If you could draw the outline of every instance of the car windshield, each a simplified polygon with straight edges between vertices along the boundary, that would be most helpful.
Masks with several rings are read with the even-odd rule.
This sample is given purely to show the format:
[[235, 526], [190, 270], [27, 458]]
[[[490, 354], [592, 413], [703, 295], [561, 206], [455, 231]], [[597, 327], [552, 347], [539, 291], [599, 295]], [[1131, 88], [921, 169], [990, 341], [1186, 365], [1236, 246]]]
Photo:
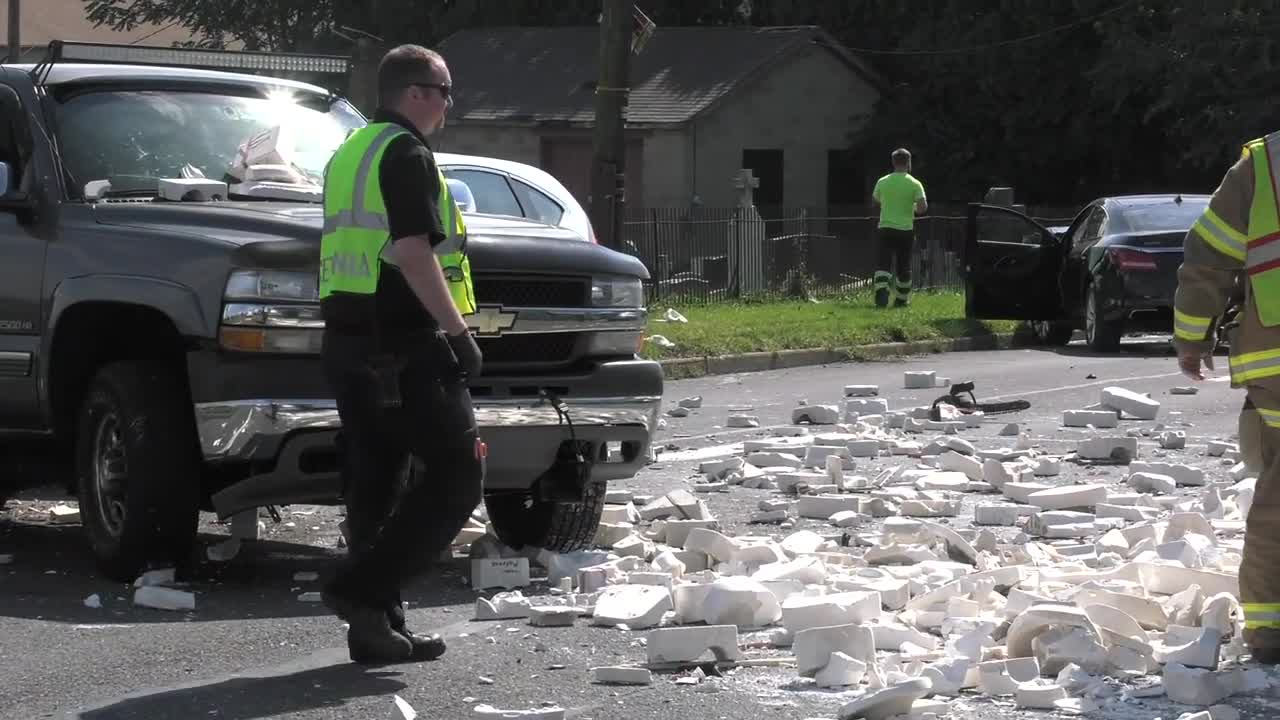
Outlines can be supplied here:
[[57, 125], [61, 155], [75, 198], [82, 198], [86, 182], [108, 180], [113, 191], [155, 192], [159, 178], [203, 177], [213, 180], [225, 180], [243, 144], [256, 136], [279, 127], [276, 143], [277, 156], [264, 158], [261, 163], [292, 166], [295, 181], [322, 183], [324, 166], [350, 130], [366, 124], [358, 112], [343, 100], [332, 101], [316, 93], [297, 94], [290, 90], [280, 90], [268, 96], [220, 92], [168, 90], [98, 90], [72, 95], [57, 105]]
[[1206, 208], [1207, 200], [1198, 198], [1190, 199], [1184, 198], [1181, 203], [1170, 201], [1125, 206], [1114, 217], [1111, 232], [1128, 232], [1132, 233], [1151, 232], [1184, 231], [1189, 230]]

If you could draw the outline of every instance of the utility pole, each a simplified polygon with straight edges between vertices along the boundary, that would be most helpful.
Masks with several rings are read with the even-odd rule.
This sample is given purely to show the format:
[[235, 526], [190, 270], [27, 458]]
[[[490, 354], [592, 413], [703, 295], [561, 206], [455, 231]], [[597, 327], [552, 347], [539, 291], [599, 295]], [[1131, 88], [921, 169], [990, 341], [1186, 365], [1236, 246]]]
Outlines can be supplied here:
[[629, 61], [635, 0], [604, 0], [600, 34], [599, 70], [595, 99], [595, 123], [593, 145], [593, 157], [589, 207], [590, 220], [601, 244], [615, 249], [621, 246], [622, 223], [625, 204], [625, 156], [624, 117], [629, 87]]
[[21, 38], [20, 27], [21, 7], [20, 0], [8, 0], [8, 53], [7, 62], [16, 64], [21, 58]]

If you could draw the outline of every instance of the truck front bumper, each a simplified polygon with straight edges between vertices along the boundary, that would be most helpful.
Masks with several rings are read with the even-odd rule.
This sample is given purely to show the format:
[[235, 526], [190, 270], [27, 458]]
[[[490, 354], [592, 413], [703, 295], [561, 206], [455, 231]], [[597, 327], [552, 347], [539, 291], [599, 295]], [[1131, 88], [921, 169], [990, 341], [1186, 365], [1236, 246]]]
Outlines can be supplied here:
[[[529, 487], [554, 461], [561, 443], [570, 439], [570, 427], [562, 421], [555, 407], [537, 395], [537, 389], [546, 389], [561, 399], [572, 424], [572, 436], [588, 445], [593, 458], [592, 479], [606, 481], [631, 477], [647, 462], [662, 403], [662, 370], [656, 363], [635, 360], [599, 364], [588, 375], [541, 377], [535, 387], [522, 377], [518, 386], [497, 379], [483, 378], [484, 387], [473, 387], [473, 405], [481, 436], [489, 447], [485, 483], [486, 489], [521, 489]], [[195, 416], [204, 459], [213, 463], [249, 463], [252, 475], [213, 497], [215, 510], [224, 517], [252, 504], [331, 503], [341, 499], [340, 462], [335, 440], [342, 426], [334, 401], [326, 399], [250, 399], [196, 403]]]

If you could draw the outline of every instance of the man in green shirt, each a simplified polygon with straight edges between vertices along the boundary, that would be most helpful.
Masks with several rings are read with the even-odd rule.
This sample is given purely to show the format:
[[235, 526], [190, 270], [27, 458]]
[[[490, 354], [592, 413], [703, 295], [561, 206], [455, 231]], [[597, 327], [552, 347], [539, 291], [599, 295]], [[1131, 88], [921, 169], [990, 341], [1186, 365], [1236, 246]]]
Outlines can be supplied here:
[[[877, 307], [886, 307], [889, 301], [891, 285], [895, 285], [895, 307], [908, 305], [912, 285], [911, 272], [915, 214], [923, 214], [928, 209], [924, 187], [911, 173], [911, 154], [907, 149], [901, 148], [894, 151], [891, 156], [894, 171], [878, 180], [873, 191], [873, 200], [880, 210], [878, 229], [879, 250], [877, 268], [874, 278], [875, 298]], [[896, 283], [892, 269], [896, 263]]]

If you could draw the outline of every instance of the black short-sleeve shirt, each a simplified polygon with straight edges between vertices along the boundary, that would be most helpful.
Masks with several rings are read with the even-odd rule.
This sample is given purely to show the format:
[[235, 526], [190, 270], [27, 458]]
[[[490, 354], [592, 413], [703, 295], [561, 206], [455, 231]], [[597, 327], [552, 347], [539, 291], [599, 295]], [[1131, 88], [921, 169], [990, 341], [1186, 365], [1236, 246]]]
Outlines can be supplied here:
[[[433, 247], [444, 241], [446, 235], [440, 221], [437, 203], [439, 180], [433, 155], [425, 139], [408, 120], [394, 111], [379, 109], [372, 118], [375, 123], [390, 122], [403, 126], [408, 132], [393, 139], [383, 154], [379, 169], [379, 180], [388, 218], [390, 242], [417, 242], [426, 236]], [[325, 303], [326, 324], [333, 329], [359, 334], [371, 334], [370, 319], [375, 317], [380, 333], [390, 337], [419, 330], [434, 330], [439, 327], [396, 267], [384, 262], [372, 308], [367, 298], [332, 296]]]

